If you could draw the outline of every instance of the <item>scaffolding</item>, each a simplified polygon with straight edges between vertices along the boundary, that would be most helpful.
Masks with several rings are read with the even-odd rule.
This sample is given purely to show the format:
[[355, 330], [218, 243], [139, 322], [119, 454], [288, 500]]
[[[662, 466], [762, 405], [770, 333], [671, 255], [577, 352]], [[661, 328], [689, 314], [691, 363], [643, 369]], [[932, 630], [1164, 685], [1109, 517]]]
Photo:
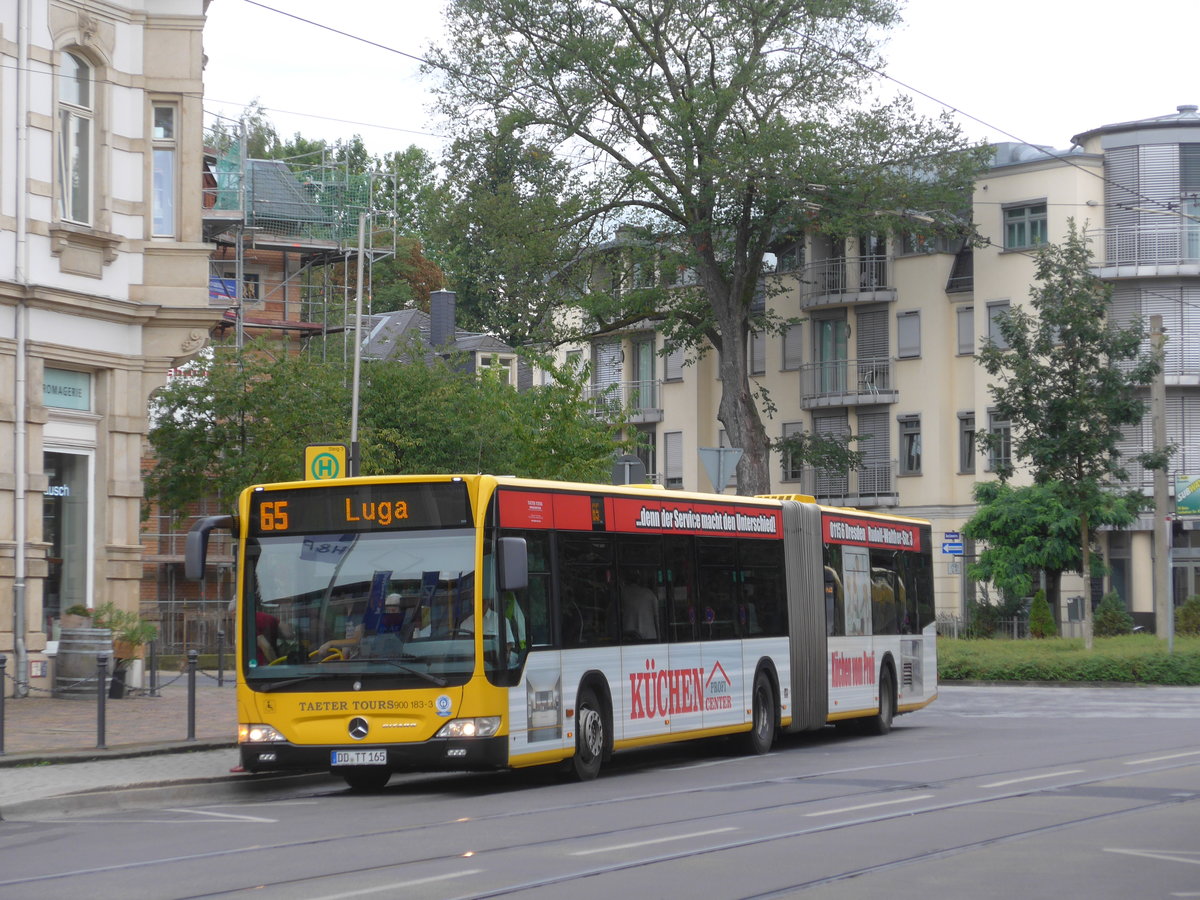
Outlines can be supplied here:
[[[366, 216], [370, 236], [374, 221], [396, 222], [395, 207], [378, 175], [351, 173], [348, 166], [324, 158], [299, 160], [249, 159], [243, 127], [234, 135], [219, 129], [206, 135], [206, 165], [202, 215], [204, 240], [215, 246], [210, 259], [209, 297], [211, 306], [227, 309], [218, 332], [233, 332], [240, 347], [248, 334], [285, 344], [291, 353], [317, 341], [323, 358], [348, 359], [353, 350], [348, 323], [353, 320], [360, 217]], [[183, 579], [185, 533], [197, 516], [227, 512], [230, 499], [214, 497], [185, 512], [151, 508], [143, 530], [142, 615], [159, 623], [162, 650], [214, 652], [221, 632], [231, 647], [233, 622], [229, 604], [235, 593], [236, 568], [231, 537], [214, 532], [206, 578], [197, 584]], [[363, 248], [364, 313], [370, 314], [372, 267], [397, 252], [394, 235], [390, 246]]]

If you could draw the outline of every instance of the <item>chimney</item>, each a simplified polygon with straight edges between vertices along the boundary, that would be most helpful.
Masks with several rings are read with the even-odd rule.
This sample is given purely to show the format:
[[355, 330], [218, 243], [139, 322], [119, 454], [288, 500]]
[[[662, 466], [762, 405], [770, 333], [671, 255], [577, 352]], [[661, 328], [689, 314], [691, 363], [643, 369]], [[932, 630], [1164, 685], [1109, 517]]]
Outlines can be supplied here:
[[430, 334], [431, 348], [435, 351], [440, 351], [449, 347], [454, 343], [456, 336], [455, 311], [455, 300], [456, 296], [453, 291], [439, 290], [430, 293]]

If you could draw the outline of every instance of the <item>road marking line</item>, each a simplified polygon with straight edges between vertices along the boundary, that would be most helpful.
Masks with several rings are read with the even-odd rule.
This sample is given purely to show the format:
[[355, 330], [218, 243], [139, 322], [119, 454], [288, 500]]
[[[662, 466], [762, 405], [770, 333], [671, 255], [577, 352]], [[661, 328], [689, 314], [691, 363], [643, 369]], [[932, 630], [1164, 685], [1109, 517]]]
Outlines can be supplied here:
[[729, 832], [739, 830], [735, 827], [725, 827], [704, 831], [666, 837], [619, 845], [613, 845], [604, 847], [572, 852], [570, 856], [584, 856], [607, 852], [632, 849], [657, 844], [700, 837]]
[[1193, 851], [1185, 851], [1165, 852], [1119, 848], [1104, 848], [1105, 852], [1129, 855], [1160, 860], [1182, 862], [1195, 865], [1200, 865], [1200, 853]]
[[457, 872], [400, 882], [369, 888], [310, 898], [310, 900], [339, 900], [371, 894], [411, 887], [479, 874], [484, 870], [478, 869], [471, 869]]
[[278, 822], [278, 819], [251, 816], [217, 812], [209, 810], [176, 808], [166, 810], [166, 811], [198, 815], [203, 816], [211, 816], [216, 818], [258, 823], [264, 823], [273, 824]]
[[846, 807], [830, 810], [815, 812], [806, 814], [806, 817], [816, 817], [851, 812], [867, 809], [892, 805], [915, 802], [921, 800], [932, 798], [935, 795], [925, 794], [910, 797]]
[[980, 785], [983, 788], [993, 788], [1006, 786], [1019, 783], [1082, 773], [1084, 770], [1067, 770], [1056, 772], [1043, 774], [1012, 779]]
[[1200, 755], [1200, 751], [1191, 751], [1174, 754], [1125, 762], [1124, 765], [1129, 766], [1168, 760], [1182, 758], [1190, 756]]

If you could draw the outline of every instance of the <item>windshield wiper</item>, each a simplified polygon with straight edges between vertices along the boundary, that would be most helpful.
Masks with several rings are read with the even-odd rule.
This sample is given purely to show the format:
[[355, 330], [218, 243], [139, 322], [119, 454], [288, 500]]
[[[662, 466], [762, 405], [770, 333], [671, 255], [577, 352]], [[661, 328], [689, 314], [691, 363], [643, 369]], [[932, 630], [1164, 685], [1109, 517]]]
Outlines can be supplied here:
[[424, 679], [437, 686], [442, 687], [447, 684], [447, 680], [428, 672], [423, 672], [405, 664], [388, 658], [368, 658], [368, 661], [377, 662], [382, 662], [395, 668]]

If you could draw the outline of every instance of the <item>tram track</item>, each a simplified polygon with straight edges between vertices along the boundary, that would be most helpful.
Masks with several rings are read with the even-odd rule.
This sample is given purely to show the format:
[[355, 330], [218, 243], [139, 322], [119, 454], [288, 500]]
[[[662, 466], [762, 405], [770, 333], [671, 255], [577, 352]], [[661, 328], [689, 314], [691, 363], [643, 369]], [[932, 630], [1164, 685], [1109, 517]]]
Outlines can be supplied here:
[[[597, 799], [582, 803], [546, 804], [533, 809], [510, 810], [462, 819], [415, 823], [384, 829], [362, 829], [354, 832], [146, 859], [0, 881], [0, 889], [62, 881], [107, 873], [145, 871], [188, 862], [230, 859], [244, 854], [310, 850], [335, 859], [338, 845], [380, 838], [401, 838], [413, 832], [452, 827], [468, 822], [497, 824], [521, 818], [596, 807], [659, 801], [699, 794], [736, 791], [825, 780], [833, 784], [846, 777], [900, 767], [945, 762], [955, 756], [836, 768], [793, 776], [764, 778]], [[501, 896], [625, 870], [685, 860], [695, 855], [725, 852], [842, 829], [1064, 790], [1195, 766], [1200, 759], [1165, 748], [1142, 764], [1121, 772], [1106, 755], [1071, 762], [1074, 767], [1105, 763], [1110, 769], [1094, 776], [1025, 783], [1014, 788], [951, 801], [896, 808], [882, 808], [870, 814], [842, 816], [803, 827], [709, 843], [692, 849], [647, 855], [608, 864], [592, 865], [541, 879], [469, 894], [474, 897]], [[732, 817], [787, 813], [794, 816], [816, 816], [813, 810], [833, 804], [896, 796], [917, 791], [942, 791], [965, 784], [995, 781], [1028, 769], [991, 767], [987, 770], [947, 778], [900, 780], [798, 800], [745, 806], [697, 815], [665, 817], [633, 827], [595, 829], [533, 841], [520, 840], [479, 847], [472, 857], [472, 866], [495, 854], [600, 841], [636, 831], [648, 833], [672, 829], [709, 829]], [[772, 897], [788, 891], [799, 891], [891, 867], [908, 865], [1106, 818], [1150, 810], [1199, 798], [1191, 794], [995, 836], [813, 880], [755, 896]], [[461, 866], [462, 853], [421, 856], [372, 865], [356, 865], [304, 877], [275, 879], [186, 895], [189, 900], [237, 896], [246, 891], [285, 890], [304, 883], [312, 890], [312, 881], [408, 870], [425, 866]]]

